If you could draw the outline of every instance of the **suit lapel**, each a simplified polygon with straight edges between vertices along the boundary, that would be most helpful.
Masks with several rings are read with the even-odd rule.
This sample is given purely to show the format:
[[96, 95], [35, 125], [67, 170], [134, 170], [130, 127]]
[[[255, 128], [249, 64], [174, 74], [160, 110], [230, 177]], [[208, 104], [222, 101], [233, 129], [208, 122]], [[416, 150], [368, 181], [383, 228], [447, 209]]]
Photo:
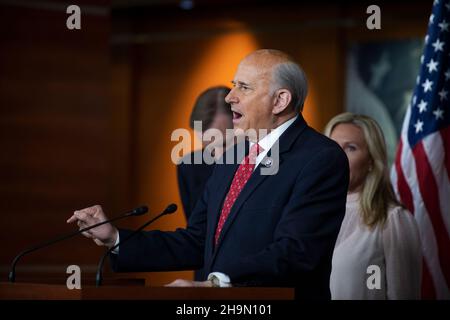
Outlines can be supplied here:
[[235, 173], [238, 167], [238, 163], [234, 165], [227, 165], [225, 171], [223, 179], [219, 189], [218, 189], [217, 193], [214, 197], [214, 201], [213, 206], [211, 209], [212, 215], [209, 223], [211, 232], [208, 233], [208, 237], [206, 240], [210, 245], [211, 250], [210, 255], [214, 249], [214, 238], [215, 228], [216, 228], [224, 200], [230, 186]]
[[247, 199], [257, 187], [260, 184], [269, 176], [265, 175], [261, 175], [259, 165], [252, 174], [248, 181], [239, 195], [234, 204], [229, 215], [226, 220], [219, 238], [214, 254], [215, 255], [219, 249], [223, 239], [226, 235], [226, 234], [233, 222], [237, 214], [244, 203]]
[[[213, 206], [211, 210], [212, 214], [212, 219], [210, 219], [210, 229], [212, 232], [208, 233], [208, 236], [206, 240], [210, 245], [210, 253], [212, 256], [215, 244], [214, 243], [214, 237], [215, 231], [220, 215], [224, 200], [227, 193], [230, 187], [235, 174], [241, 162], [243, 157], [247, 155], [249, 147], [247, 142], [242, 142], [245, 143], [244, 149], [245, 151], [240, 159], [238, 152], [239, 146], [236, 146], [234, 152], [234, 160], [233, 164], [227, 164], [223, 165], [224, 169], [223, 177], [220, 185], [214, 198], [215, 200]], [[224, 164], [227, 159], [223, 159]]]

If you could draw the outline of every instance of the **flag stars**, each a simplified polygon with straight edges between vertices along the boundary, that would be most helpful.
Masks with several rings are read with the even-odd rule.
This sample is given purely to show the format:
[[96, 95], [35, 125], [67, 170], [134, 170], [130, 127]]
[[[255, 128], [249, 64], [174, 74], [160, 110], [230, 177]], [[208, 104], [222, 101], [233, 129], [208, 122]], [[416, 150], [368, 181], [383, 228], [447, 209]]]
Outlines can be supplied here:
[[426, 102], [423, 100], [422, 99], [418, 105], [419, 111], [419, 113], [422, 113], [426, 111], [427, 109], [427, 102]]
[[433, 81], [431, 81], [428, 79], [426, 79], [424, 83], [422, 83], [423, 88], [425, 93], [429, 91], [433, 91], [432, 90]]
[[444, 111], [440, 108], [438, 107], [437, 109], [433, 111], [434, 117], [435, 115], [436, 120], [440, 119], [442, 120], [444, 119], [443, 115]]
[[431, 73], [438, 70], [437, 67], [439, 63], [435, 61], [432, 58], [429, 63], [426, 64], [427, 68], [428, 68], [428, 72]]
[[443, 51], [444, 50], [443, 47], [445, 44], [445, 42], [443, 42], [438, 39], [436, 39], [436, 41], [432, 43], [433, 48], [434, 46], [434, 50], [435, 52], [439, 51]]
[[416, 132], [415, 132], [416, 134], [423, 131], [423, 127], [424, 123], [418, 119], [415, 125], [414, 125]]
[[439, 93], [438, 91], [438, 95], [440, 96], [440, 101], [447, 100], [448, 91], [447, 91], [444, 89], [442, 89]]
[[450, 11], [450, 2], [446, 4], [445, 3], [446, 10], [449, 11]]
[[447, 23], [445, 19], [440, 23], [438, 25], [441, 30], [441, 32], [447, 31], [445, 32], [448, 32], [449, 31], [448, 26], [449, 28], [449, 23]]
[[445, 79], [445, 81], [448, 81], [450, 78], [450, 69], [449, 69], [444, 73]]
[[434, 14], [431, 14], [430, 18], [429, 19], [429, 24], [433, 24], [434, 22]]

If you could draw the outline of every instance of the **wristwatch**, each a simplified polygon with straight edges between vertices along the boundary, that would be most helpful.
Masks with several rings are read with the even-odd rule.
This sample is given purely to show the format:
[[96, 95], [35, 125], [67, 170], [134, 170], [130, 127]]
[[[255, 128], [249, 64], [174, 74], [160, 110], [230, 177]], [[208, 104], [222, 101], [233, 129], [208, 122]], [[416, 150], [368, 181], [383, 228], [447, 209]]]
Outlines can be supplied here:
[[218, 272], [213, 272], [209, 274], [207, 278], [208, 281], [211, 281], [212, 287], [222, 287], [220, 288], [227, 287], [231, 287], [230, 278], [226, 275], [222, 273]]
[[221, 283], [220, 279], [215, 275], [210, 275], [208, 280], [210, 280], [212, 284], [212, 287], [221, 287], [220, 283]]

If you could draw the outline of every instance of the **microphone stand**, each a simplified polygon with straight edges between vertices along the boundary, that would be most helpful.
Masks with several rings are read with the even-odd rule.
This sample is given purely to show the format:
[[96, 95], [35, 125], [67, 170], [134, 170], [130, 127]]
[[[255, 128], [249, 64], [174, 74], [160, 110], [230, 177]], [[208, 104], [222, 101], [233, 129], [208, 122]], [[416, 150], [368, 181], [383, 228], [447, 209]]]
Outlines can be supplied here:
[[149, 211], [146, 206], [142, 206], [126, 213], [125, 214], [93, 225], [79, 230], [69, 234], [45, 242], [24, 250], [17, 255], [14, 259], [11, 265], [10, 271], [8, 277], [9, 282], [14, 283], [15, 281], [15, 268], [20, 258], [27, 254], [42, 248], [44, 248], [53, 244], [73, 237], [81, 233], [102, 225], [108, 223], [125, 218], [131, 216], [137, 215], [141, 215]]

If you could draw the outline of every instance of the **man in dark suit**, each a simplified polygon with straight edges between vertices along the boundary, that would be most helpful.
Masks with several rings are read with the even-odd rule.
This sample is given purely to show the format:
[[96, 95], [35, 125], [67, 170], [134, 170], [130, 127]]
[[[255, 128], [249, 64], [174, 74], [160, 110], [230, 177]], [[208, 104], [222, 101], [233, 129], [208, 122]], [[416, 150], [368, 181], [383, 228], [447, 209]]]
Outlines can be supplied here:
[[[209, 130], [214, 129], [220, 131], [224, 137], [227, 129], [233, 128], [231, 106], [225, 102], [225, 98], [231, 90], [223, 85], [209, 88], [201, 93], [197, 98], [190, 116], [190, 126], [202, 141], [202, 149], [193, 152], [183, 157], [177, 167], [177, 171], [178, 185], [184, 211], [188, 220], [195, 205], [202, 193], [208, 179], [212, 173], [215, 164], [205, 162], [202, 154], [208, 145], [212, 147], [210, 141], [206, 141], [201, 137]], [[223, 154], [219, 150], [223, 149], [226, 141], [222, 141], [221, 145], [214, 146], [216, 151], [215, 158], [219, 158]], [[201, 123], [201, 127], [195, 126], [196, 122]], [[196, 159], [202, 160], [197, 164]]]
[[[297, 298], [330, 299], [329, 280], [333, 248], [344, 216], [348, 179], [348, 162], [344, 153], [337, 144], [315, 131], [307, 125], [301, 114], [307, 91], [306, 79], [302, 69], [285, 54], [275, 50], [258, 50], [245, 57], [239, 65], [233, 81], [233, 88], [225, 99], [232, 107], [234, 128], [244, 131], [256, 130], [257, 135], [249, 134], [248, 151], [240, 162], [221, 165], [217, 164], [189, 220], [187, 228], [169, 232], [154, 231], [144, 232], [122, 245], [112, 259], [115, 271], [147, 271], [192, 269], [203, 266], [208, 276], [204, 281], [175, 280], [170, 286], [283, 286], [296, 287]], [[107, 224], [93, 230], [87, 235], [99, 243], [110, 247], [130, 233]], [[75, 212], [69, 222], [77, 221], [80, 228], [106, 219], [101, 207], [96, 206]], [[262, 174], [263, 170], [274, 166], [275, 175]], [[223, 155], [226, 160], [230, 150]]]

